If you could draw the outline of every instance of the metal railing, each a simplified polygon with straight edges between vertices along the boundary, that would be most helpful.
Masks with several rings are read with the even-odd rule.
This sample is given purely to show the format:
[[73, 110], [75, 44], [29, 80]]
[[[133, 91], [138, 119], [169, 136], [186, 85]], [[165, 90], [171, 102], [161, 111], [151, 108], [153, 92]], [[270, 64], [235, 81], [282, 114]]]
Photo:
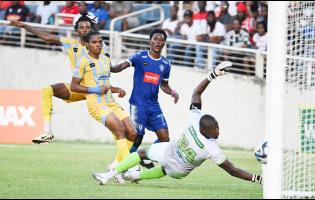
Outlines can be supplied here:
[[[169, 59], [172, 65], [179, 66], [194, 67], [205, 71], [207, 70], [211, 70], [215, 65], [224, 60], [229, 60], [233, 62], [233, 66], [229, 71], [233, 73], [242, 74], [264, 78], [266, 73], [266, 52], [262, 52], [252, 49], [239, 48], [222, 45], [208, 43], [198, 42], [169, 38], [167, 42], [166, 46], [163, 50], [162, 54]], [[109, 48], [114, 59], [124, 59], [139, 51], [149, 49], [149, 36], [146, 35], [122, 32], [108, 31], [100, 31], [106, 44], [112, 43]], [[0, 45], [8, 45], [34, 48], [38, 48], [56, 51], [61, 51], [62, 49], [59, 45], [46, 43], [24, 29], [16, 28], [8, 34], [0, 31]], [[44, 25], [31, 23], [27, 23], [33, 27], [43, 29], [46, 31], [61, 37], [75, 37], [76, 35], [73, 28], [67, 27], [58, 27], [50, 25]], [[6, 24], [9, 22], [0, 20], [0, 28], [4, 26], [2, 24]]]
[[110, 48], [113, 49], [114, 42], [114, 38], [117, 37], [114, 30], [115, 26], [115, 23], [119, 20], [121, 20], [126, 19], [126, 18], [140, 15], [144, 13], [150, 12], [155, 10], [159, 10], [160, 12], [160, 20], [136, 27], [125, 31], [124, 32], [130, 33], [142, 30], [146, 28], [151, 27], [162, 24], [165, 19], [165, 15], [164, 11], [162, 7], [158, 5], [157, 5], [138, 11], [134, 12], [112, 19], [110, 23], [110, 31], [112, 34], [110, 38]]

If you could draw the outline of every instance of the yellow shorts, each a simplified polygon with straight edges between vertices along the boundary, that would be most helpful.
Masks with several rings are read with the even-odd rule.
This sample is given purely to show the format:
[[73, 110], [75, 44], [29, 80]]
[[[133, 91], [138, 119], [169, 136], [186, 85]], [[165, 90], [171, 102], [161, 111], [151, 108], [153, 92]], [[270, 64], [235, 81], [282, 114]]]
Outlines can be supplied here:
[[70, 94], [70, 96], [68, 100], [64, 100], [65, 102], [70, 103], [80, 101], [86, 100], [86, 94], [73, 92], [70, 89], [70, 84], [66, 83], [64, 83], [66, 87]]
[[92, 104], [88, 102], [88, 109], [92, 117], [96, 119], [98, 121], [105, 125], [106, 120], [108, 115], [112, 114], [111, 113], [115, 114], [115, 115], [118, 119], [122, 121], [123, 120], [130, 116], [129, 115], [118, 103], [95, 103]]

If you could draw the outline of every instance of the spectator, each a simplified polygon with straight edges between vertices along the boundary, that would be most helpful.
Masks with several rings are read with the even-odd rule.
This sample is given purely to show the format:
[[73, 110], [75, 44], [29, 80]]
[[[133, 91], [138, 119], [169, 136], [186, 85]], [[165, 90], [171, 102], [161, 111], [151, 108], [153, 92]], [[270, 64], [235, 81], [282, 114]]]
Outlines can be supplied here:
[[21, 5], [20, 6], [19, 1], [13, 1], [12, 7], [11, 5], [6, 11], [5, 14], [5, 20], [13, 20], [26, 22], [27, 21], [27, 17], [31, 17], [33, 16], [29, 9], [25, 5]]
[[208, 17], [207, 24], [208, 24], [207, 28], [208, 36], [209, 36], [208, 41], [211, 43], [219, 44], [220, 42], [224, 40], [224, 37], [226, 33], [225, 27], [221, 22], [216, 19], [214, 11], [209, 11], [208, 13]]
[[93, 12], [98, 18], [98, 22], [100, 26], [101, 29], [105, 29], [105, 26], [107, 22], [110, 18], [108, 13], [102, 5], [102, 2], [100, 1], [95, 1], [93, 7], [91, 8], [91, 12]]
[[[13, 5], [13, 1], [0, 1], [0, 12], [2, 10], [6, 10]], [[24, 5], [24, 1], [18, 1], [20, 5]]]
[[73, 24], [74, 26], [77, 21], [82, 15], [83, 14], [87, 14], [85, 15], [92, 19], [95, 20], [96, 23], [100, 22], [98, 21], [98, 17], [93, 14], [93, 13], [88, 10], [88, 6], [87, 2], [83, 1], [81, 1], [79, 5], [80, 13], [77, 15], [76, 16], [73, 21]]
[[[206, 28], [206, 21], [202, 24], [198, 23], [193, 20], [193, 12], [190, 10], [186, 10], [184, 14], [184, 19], [185, 23], [181, 26], [180, 34], [184, 36], [184, 39], [194, 42], [201, 41], [207, 33]], [[194, 64], [194, 46], [190, 45], [187, 45], [185, 52], [184, 63], [190, 65], [190, 63]], [[201, 48], [198, 45], [196, 48], [197, 53], [196, 51], [197, 56], [202, 56]], [[203, 66], [199, 66], [197, 61], [197, 67], [202, 68], [203, 68]]]
[[45, 1], [44, 0], [43, 5], [38, 6], [36, 13], [36, 21], [37, 23], [46, 24], [54, 24], [52, 19], [50, 22], [50, 18], [51, 20], [53, 16], [54, 17], [55, 13], [57, 13], [57, 6], [53, 4], [51, 4], [51, 1]]
[[257, 22], [264, 21], [267, 25], [268, 23], [268, 5], [264, 4], [261, 4], [261, 6], [258, 19], [257, 18]]
[[[133, 10], [133, 6], [134, 2], [132, 1], [113, 1], [111, 5], [110, 12], [110, 17], [113, 18], [125, 15], [131, 13]], [[128, 18], [123, 20], [121, 27], [122, 31], [128, 30], [128, 29], [136, 27], [140, 25], [140, 20], [136, 17], [128, 17]]]
[[[225, 45], [235, 47], [244, 48], [248, 48], [250, 44], [248, 31], [241, 29], [241, 20], [237, 17], [233, 19], [233, 30], [229, 31], [225, 36]], [[233, 68], [238, 70], [236, 71], [247, 69], [244, 65], [244, 59], [246, 58], [244, 54], [240, 54], [233, 51], [233, 53], [226, 51], [224, 53], [224, 60], [229, 60], [233, 62]], [[231, 71], [235, 71], [232, 68]]]
[[[78, 14], [80, 13], [80, 9], [79, 6], [72, 1], [66, 1], [66, 6], [65, 6], [61, 9], [61, 13], [68, 14]], [[64, 17], [62, 18], [65, 25], [66, 24], [73, 24], [73, 22], [74, 18], [72, 17]]]
[[249, 16], [253, 17], [256, 22], [259, 16], [259, 7], [258, 2], [252, 1], [247, 1], [252, 3], [249, 3], [251, 4], [247, 3], [248, 5], [247, 8], [249, 8]]
[[267, 26], [265, 22], [263, 21], [257, 23], [257, 32], [258, 33], [254, 34], [253, 39], [255, 45], [254, 46], [255, 48], [260, 50], [261, 51], [266, 51], [267, 49]]
[[170, 13], [170, 18], [166, 19], [163, 23], [162, 25], [162, 29], [165, 31], [168, 36], [175, 35], [176, 35], [178, 27], [179, 20], [178, 19], [178, 8], [175, 4], [174, 6], [172, 6]]
[[248, 11], [247, 7], [244, 3], [240, 2], [242, 3], [238, 3], [237, 8], [237, 16], [241, 21], [242, 26], [241, 27], [247, 31], [251, 36], [255, 33], [256, 29], [256, 23], [253, 17], [252, 17], [248, 15]]
[[207, 20], [208, 14], [208, 12], [206, 10], [206, 1], [198, 1], [198, 4], [199, 12], [194, 13], [193, 16], [193, 20]]
[[[210, 11], [208, 12], [207, 25], [207, 31], [208, 35], [205, 36], [207, 37], [203, 40], [201, 41], [219, 44], [220, 42], [224, 40], [224, 35], [225, 37], [226, 31], [224, 25], [216, 19], [214, 11]], [[207, 48], [202, 46], [197, 46], [197, 52], [196, 59], [197, 67], [201, 68], [205, 68], [203, 67], [206, 66], [205, 57], [207, 50]], [[212, 55], [213, 57], [217, 57], [217, 53], [216, 49], [212, 49]], [[215, 62], [213, 63], [213, 66], [215, 66]]]
[[220, 5], [220, 11], [218, 16], [216, 17], [218, 17], [218, 21], [222, 23], [223, 24], [224, 24], [226, 31], [228, 31], [232, 30], [232, 23], [233, 19], [231, 15], [230, 15], [228, 11], [229, 9], [229, 3], [227, 1], [223, 1]]
[[[25, 5], [22, 5], [18, 2], [20, 1], [12, 1], [12, 5], [6, 9], [4, 18], [5, 20], [20, 21], [26, 22], [28, 17], [33, 17], [33, 15], [30, 11]], [[4, 40], [7, 41], [15, 41], [16, 43], [16, 39], [15, 38], [9, 39], [11, 38], [6, 38], [6, 35], [15, 35], [15, 33], [19, 33], [20, 31], [20, 29], [16, 27], [10, 26], [0, 26], [0, 36], [4, 36], [0, 39], [4, 39], [0, 42], [1, 44]]]
[[233, 30], [229, 31], [225, 36], [225, 45], [230, 46], [244, 48], [248, 48], [250, 44], [249, 39], [249, 35], [247, 31], [242, 29], [241, 26], [241, 20], [237, 18], [234, 18], [233, 21]]

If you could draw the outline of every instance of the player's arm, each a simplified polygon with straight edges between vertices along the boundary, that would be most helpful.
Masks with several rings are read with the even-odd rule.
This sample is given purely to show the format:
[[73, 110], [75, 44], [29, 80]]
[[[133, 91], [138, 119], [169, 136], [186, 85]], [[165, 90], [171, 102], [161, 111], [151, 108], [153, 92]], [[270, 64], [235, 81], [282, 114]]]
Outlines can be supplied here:
[[175, 105], [178, 101], [179, 100], [179, 96], [177, 92], [170, 87], [168, 81], [166, 80], [162, 80], [161, 82], [161, 86], [160, 86], [164, 93], [165, 92], [167, 94], [171, 95], [174, 99], [174, 100]]
[[218, 76], [220, 76], [224, 74], [225, 73], [225, 69], [232, 66], [232, 63], [228, 61], [224, 61], [217, 66], [214, 71], [213, 71], [197, 86], [194, 90], [192, 97], [191, 105], [196, 106], [201, 108], [202, 102], [201, 96], [212, 80], [213, 80]]
[[258, 183], [263, 184], [263, 178], [259, 175], [252, 174], [245, 171], [241, 169], [235, 167], [232, 163], [227, 160], [220, 165], [219, 166], [232, 176], [235, 177], [248, 181], [254, 182]]
[[125, 90], [121, 88], [112, 86], [110, 86], [111, 88], [111, 92], [114, 93], [118, 93], [118, 97], [123, 98], [126, 94]]
[[27, 30], [35, 35], [41, 39], [47, 42], [52, 43], [56, 43], [60, 44], [60, 38], [57, 36], [52, 34], [46, 33], [48, 32], [41, 31], [28, 25], [25, 23], [18, 21], [10, 21], [9, 25], [18, 27], [23, 28]]
[[126, 61], [122, 63], [114, 66], [111, 66], [110, 71], [113, 73], [118, 73], [122, 71], [131, 66], [131, 63], [127, 61]]
[[81, 83], [82, 79], [76, 77], [72, 77], [71, 87], [70, 85], [70, 87], [71, 91], [79, 93], [92, 94], [99, 94], [103, 95], [104, 94], [109, 90], [112, 89], [108, 86], [105, 86], [89, 87], [82, 86], [80, 83]]

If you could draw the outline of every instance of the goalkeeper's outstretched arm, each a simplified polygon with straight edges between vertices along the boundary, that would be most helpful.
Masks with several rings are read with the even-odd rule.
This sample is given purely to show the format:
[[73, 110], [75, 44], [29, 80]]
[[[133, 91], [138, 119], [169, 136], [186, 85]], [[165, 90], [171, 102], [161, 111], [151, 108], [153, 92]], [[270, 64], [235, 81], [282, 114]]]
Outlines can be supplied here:
[[232, 176], [235, 177], [248, 181], [255, 182], [261, 184], [263, 184], [263, 180], [262, 176], [249, 173], [241, 169], [235, 167], [230, 161], [227, 160], [220, 165], [219, 166]]
[[215, 79], [218, 76], [220, 76], [224, 74], [226, 69], [227, 68], [232, 66], [232, 63], [228, 61], [225, 61], [221, 63], [215, 68], [215, 70], [210, 73], [209, 74], [194, 90], [192, 97], [191, 105], [194, 106], [199, 107], [199, 109], [201, 109], [202, 101], [201, 96], [211, 81]]

